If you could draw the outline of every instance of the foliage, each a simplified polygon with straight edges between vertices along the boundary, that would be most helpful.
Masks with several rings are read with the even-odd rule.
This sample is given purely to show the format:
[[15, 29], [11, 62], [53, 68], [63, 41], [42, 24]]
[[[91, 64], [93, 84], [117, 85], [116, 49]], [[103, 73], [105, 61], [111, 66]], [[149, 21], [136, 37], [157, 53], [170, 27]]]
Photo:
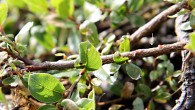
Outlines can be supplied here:
[[[170, 59], [165, 55], [154, 57], [145, 57], [138, 60], [129, 59], [128, 57], [122, 57], [121, 54], [138, 48], [133, 47], [128, 34], [120, 28], [126, 24], [130, 25], [130, 29], [135, 29], [145, 24], [148, 19], [147, 15], [154, 16], [150, 13], [143, 13], [144, 9], [151, 4], [155, 6], [162, 1], [158, 0], [73, 0], [16, 0], [18, 1], [8, 0], [0, 3], [0, 28], [4, 27], [4, 31], [0, 30], [1, 33], [0, 38], [0, 60], [1, 66], [0, 75], [4, 86], [18, 87], [22, 85], [28, 90], [30, 94], [24, 92], [24, 94], [32, 96], [34, 100], [44, 104], [38, 110], [56, 110], [60, 108], [79, 110], [94, 110], [99, 107], [97, 97], [103, 101], [104, 92], [107, 100], [110, 97], [115, 97], [122, 99], [130, 100], [128, 104], [118, 105], [111, 105], [110, 108], [130, 108], [134, 110], [145, 110], [143, 109], [154, 110], [159, 104], [161, 106], [171, 100], [172, 93], [178, 90], [179, 75]], [[55, 70], [43, 70], [32, 72], [27, 69], [28, 66], [40, 66], [39, 62], [52, 61], [58, 63], [61, 61], [75, 61], [73, 69]], [[183, 30], [195, 29], [194, 0], [189, 0], [188, 4], [192, 7], [190, 20], [182, 24]], [[105, 55], [113, 53], [113, 62], [109, 64], [102, 62], [101, 55]], [[195, 33], [190, 33], [190, 42], [185, 48], [194, 51], [195, 47], [194, 39]], [[0, 102], [7, 104], [5, 97], [0, 87]], [[182, 0], [168, 0], [166, 1], [177, 3]], [[131, 83], [131, 89], [124, 84]], [[115, 30], [124, 32], [118, 35]], [[106, 29], [101, 27], [101, 23], [105, 25]], [[106, 26], [106, 20], [110, 22]], [[36, 62], [32, 63], [28, 60]]]

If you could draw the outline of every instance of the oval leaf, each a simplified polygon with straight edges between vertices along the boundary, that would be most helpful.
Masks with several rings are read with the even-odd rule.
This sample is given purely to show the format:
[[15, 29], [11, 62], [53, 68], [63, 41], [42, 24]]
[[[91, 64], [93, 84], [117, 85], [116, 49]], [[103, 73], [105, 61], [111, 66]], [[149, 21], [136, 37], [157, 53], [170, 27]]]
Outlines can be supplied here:
[[62, 107], [63, 105], [65, 109], [68, 110], [79, 110], [79, 109], [75, 102], [69, 99], [64, 99], [61, 103]]
[[64, 86], [53, 76], [49, 74], [43, 73], [36, 73], [38, 74], [33, 74], [29, 76], [28, 84], [28, 88], [32, 96], [38, 100], [42, 102], [51, 103], [53, 103], [59, 101], [62, 97], [62, 95], [65, 90]]
[[126, 72], [129, 76], [130, 77], [133, 79], [138, 80], [140, 77], [140, 73], [141, 75], [142, 71], [139, 67], [132, 63], [128, 63], [130, 64], [126, 64], [125, 67]]
[[80, 45], [79, 56], [82, 64], [86, 64], [86, 69], [91, 71], [99, 69], [102, 65], [102, 61], [98, 52], [94, 46], [88, 42], [82, 42]]
[[137, 97], [133, 102], [133, 110], [144, 110], [144, 106], [143, 102], [141, 98]]

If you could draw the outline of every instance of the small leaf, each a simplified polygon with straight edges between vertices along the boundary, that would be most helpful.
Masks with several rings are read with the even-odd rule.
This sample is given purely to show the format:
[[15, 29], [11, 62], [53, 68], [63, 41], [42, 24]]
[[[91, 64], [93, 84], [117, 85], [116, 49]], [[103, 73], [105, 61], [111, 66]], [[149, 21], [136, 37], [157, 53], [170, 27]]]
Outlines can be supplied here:
[[2, 91], [2, 87], [0, 87], [0, 102], [5, 104], [7, 102], [5, 96]]
[[59, 101], [62, 97], [62, 95], [65, 90], [64, 86], [53, 76], [49, 74], [43, 73], [38, 73], [34, 74], [31, 74], [29, 77], [28, 84], [28, 88], [32, 96], [38, 100], [42, 102], [51, 103], [53, 103]]
[[5, 85], [17, 86], [19, 81], [19, 77], [17, 75], [13, 75], [13, 76], [8, 77], [3, 80], [2, 83]]
[[193, 28], [191, 29], [195, 29], [195, 15], [191, 14], [190, 15], [190, 26]]
[[193, 32], [189, 34], [190, 41], [185, 47], [185, 48], [193, 51], [194, 53], [195, 51], [195, 32]]
[[130, 50], [130, 41], [128, 37], [127, 36], [123, 36], [123, 40], [120, 44], [119, 49], [121, 53], [124, 52], [129, 52]]
[[143, 102], [141, 98], [137, 97], [133, 102], [133, 110], [144, 110], [144, 106]]
[[82, 35], [86, 36], [89, 42], [93, 44], [95, 46], [97, 46], [99, 42], [98, 39], [98, 35], [97, 28], [95, 24], [87, 20], [85, 21], [80, 25], [79, 30], [80, 31]]
[[48, 5], [47, 0], [29, 0], [31, 1], [27, 0], [23, 0], [28, 6], [30, 11], [31, 11], [38, 14], [46, 14], [48, 11]]
[[65, 18], [66, 18], [72, 15], [74, 11], [74, 0], [51, 0], [51, 4], [55, 9], [56, 12], [60, 17]]
[[2, 0], [1, 2], [0, 0], [0, 25], [2, 26], [7, 17], [8, 10], [8, 6], [6, 2], [6, 0]]
[[125, 64], [125, 68], [126, 72], [130, 78], [131, 77], [133, 79], [138, 80], [140, 77], [140, 73], [141, 75], [142, 71], [139, 67], [132, 63], [128, 63], [130, 64]]
[[79, 109], [75, 102], [69, 99], [64, 99], [63, 101], [62, 99], [61, 105], [64, 106], [64, 109], [69, 110], [79, 110]]
[[92, 110], [95, 110], [96, 108], [95, 96], [95, 92], [93, 88], [92, 90], [88, 95], [88, 99], [91, 99], [92, 100], [90, 105], [88, 105], [88, 108]]
[[151, 100], [150, 99], [148, 106], [147, 105], [147, 110], [155, 110], [155, 106], [153, 101]]
[[8, 55], [7, 52], [2, 51], [1, 53], [0, 51], [0, 65], [6, 58], [7, 60]]
[[88, 21], [89, 19], [89, 21], [94, 23], [100, 20], [102, 16], [102, 13], [100, 9], [99, 10], [99, 6], [98, 8], [97, 6], [86, 1], [84, 2], [83, 11], [85, 16]]
[[169, 100], [171, 98], [171, 94], [167, 92], [158, 92], [156, 96], [154, 98], [155, 101], [159, 103], [166, 103], [168, 99]]
[[79, 99], [76, 103], [80, 108], [87, 108], [85, 107], [93, 101], [90, 99], [84, 98]]
[[100, 86], [102, 82], [101, 80], [97, 78], [93, 78], [91, 81], [91, 83], [95, 86]]
[[[29, 22], [25, 24], [20, 31], [15, 37], [15, 42], [17, 43], [21, 43], [26, 45], [27, 44], [26, 40], [27, 39], [23, 37], [27, 37], [23, 34], [29, 33], [28, 32], [33, 25], [33, 22]], [[24, 41], [24, 39], [25, 39], [25, 40]]]
[[113, 63], [109, 64], [106, 64], [102, 66], [102, 67], [92, 73], [97, 77], [97, 78], [103, 81], [107, 81], [108, 83], [113, 84], [116, 80], [118, 76], [118, 71], [120, 67], [120, 65]]
[[138, 86], [136, 86], [136, 92], [144, 94], [147, 98], [148, 97], [152, 96], [152, 91], [151, 90], [147, 85], [143, 84], [138, 84]]
[[126, 0], [113, 0], [111, 6], [111, 10], [117, 10], [120, 6], [124, 4]]
[[71, 31], [68, 37], [68, 41], [67, 39], [69, 49], [73, 52], [76, 53], [78, 53], [79, 49], [79, 44], [81, 41], [81, 37], [77, 30], [72, 30], [74, 31]]
[[102, 65], [102, 61], [98, 52], [94, 46], [88, 42], [82, 42], [80, 45], [79, 53], [79, 57], [81, 61], [79, 62], [86, 65], [87, 66], [85, 66], [87, 70], [92, 71], [99, 69]]
[[118, 51], [114, 53], [113, 59], [115, 63], [120, 63], [118, 64], [123, 63], [126, 61], [130, 59], [127, 57], [122, 57]]
[[56, 106], [52, 105], [45, 105], [41, 106], [38, 110], [57, 110]]

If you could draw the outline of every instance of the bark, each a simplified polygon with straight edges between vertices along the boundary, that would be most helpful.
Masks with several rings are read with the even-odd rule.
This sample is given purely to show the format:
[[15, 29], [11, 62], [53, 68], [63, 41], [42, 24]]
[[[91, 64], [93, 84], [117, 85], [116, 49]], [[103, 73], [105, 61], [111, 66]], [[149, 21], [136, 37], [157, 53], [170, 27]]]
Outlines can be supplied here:
[[[181, 88], [182, 93], [180, 97], [176, 102], [176, 104], [173, 110], [195, 110], [195, 56], [191, 55], [193, 54], [187, 50], [183, 50], [181, 54], [182, 54], [182, 62], [183, 60], [182, 68], [182, 77], [183, 83]], [[187, 14], [178, 16], [175, 23], [176, 28], [176, 33], [179, 41], [188, 41], [189, 39], [188, 35], [192, 30], [183, 31], [181, 28], [181, 24], [189, 20], [189, 13]]]

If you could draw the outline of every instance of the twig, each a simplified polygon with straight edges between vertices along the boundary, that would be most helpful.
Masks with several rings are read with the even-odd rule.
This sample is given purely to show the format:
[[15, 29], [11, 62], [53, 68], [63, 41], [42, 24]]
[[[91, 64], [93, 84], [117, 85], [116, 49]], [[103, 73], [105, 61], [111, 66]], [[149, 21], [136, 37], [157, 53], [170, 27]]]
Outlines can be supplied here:
[[142, 37], [147, 34], [152, 32], [155, 28], [163, 22], [167, 20], [169, 15], [173, 15], [174, 14], [184, 7], [185, 7], [185, 6], [187, 2], [186, 0], [182, 2], [174, 5], [165, 10], [159, 14], [146, 24], [145, 25], [141, 27], [130, 36], [131, 42], [137, 42]]
[[8, 53], [7, 54], [14, 58], [15, 58], [22, 61], [27, 65], [36, 65], [34, 64], [36, 63], [31, 60], [24, 58], [20, 57], [22, 56], [16, 55], [10, 51], [6, 48], [4, 48], [0, 47], [0, 51], [4, 51]]
[[101, 106], [105, 106], [105, 105], [117, 103], [124, 100], [127, 100], [135, 98], [139, 96], [144, 96], [144, 94], [139, 94], [135, 95], [132, 95], [128, 98], [127, 99], [123, 98], [119, 98], [107, 101], [103, 102], [97, 102], [97, 105]]
[[[133, 59], [146, 57], [151, 56], [156, 56], [164, 54], [166, 54], [170, 53], [174, 51], [183, 50], [183, 48], [186, 44], [188, 42], [178, 42], [176, 43], [164, 45], [159, 45], [158, 47], [146, 49], [139, 49], [134, 51], [121, 53], [121, 56], [124, 57], [128, 57], [129, 59]], [[29, 71], [47, 70], [62, 70], [70, 68], [74, 68], [74, 66], [75, 60], [69, 60], [71, 61], [66, 61], [50, 62], [44, 62], [37, 65], [34, 65], [26, 66], [26, 70]], [[101, 57], [103, 64], [113, 63], [114, 62], [113, 59], [114, 54], [110, 54], [110, 55], [101, 56]]]

